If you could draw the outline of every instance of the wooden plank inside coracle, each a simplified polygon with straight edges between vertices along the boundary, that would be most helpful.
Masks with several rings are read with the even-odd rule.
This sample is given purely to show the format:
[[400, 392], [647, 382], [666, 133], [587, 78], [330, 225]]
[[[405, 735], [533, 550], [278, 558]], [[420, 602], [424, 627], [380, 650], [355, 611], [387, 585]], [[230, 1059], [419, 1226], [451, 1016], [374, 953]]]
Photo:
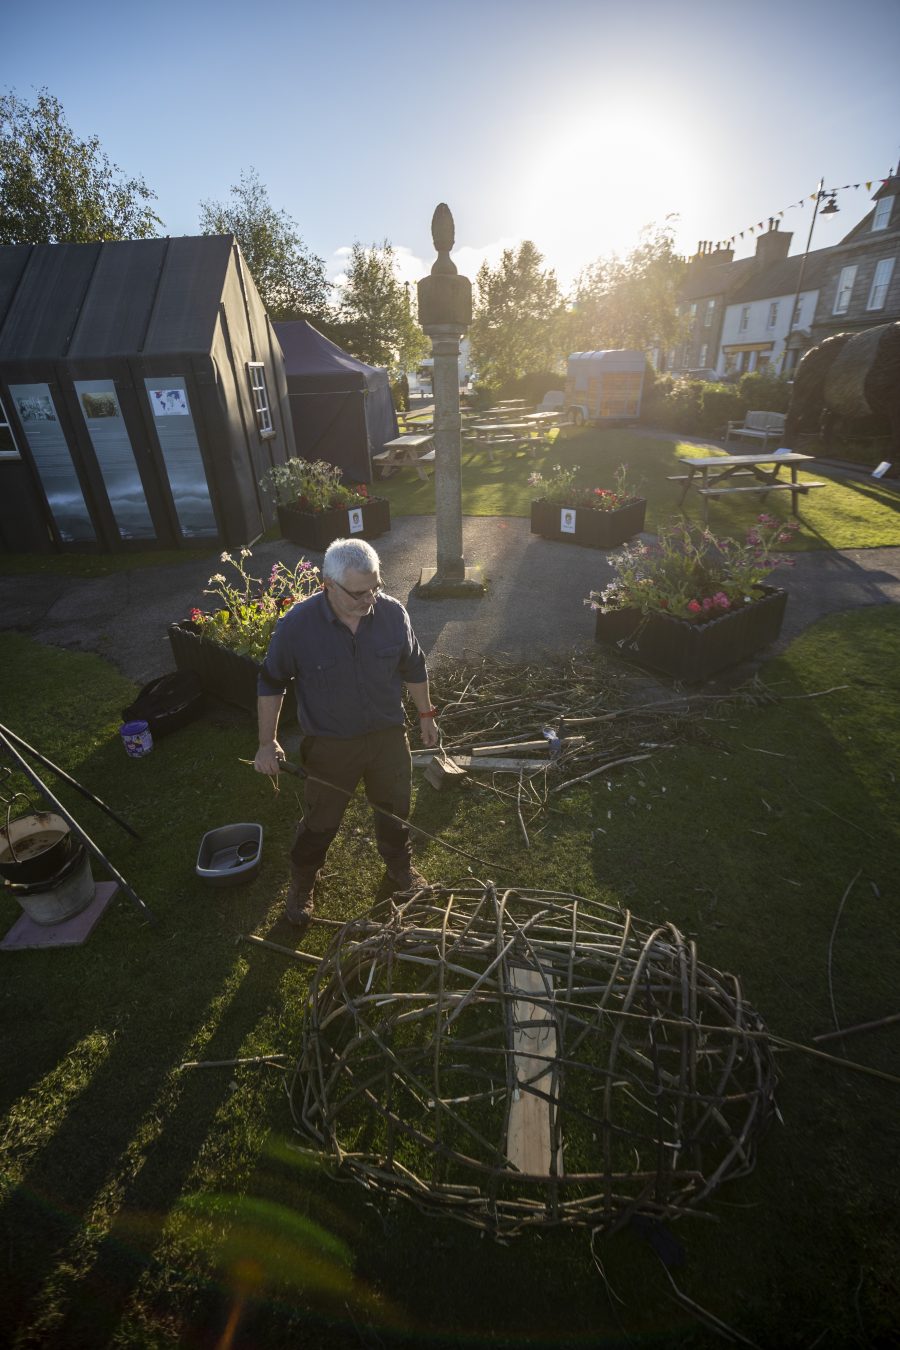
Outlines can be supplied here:
[[[552, 1095], [554, 1076], [554, 1060], [558, 1052], [556, 1028], [545, 999], [553, 983], [541, 970], [513, 966], [509, 968], [509, 992], [519, 995], [513, 1004], [512, 1027], [513, 1070], [515, 1085], [509, 1115], [506, 1153], [511, 1163], [524, 1174], [539, 1175], [562, 1174], [561, 1147], [553, 1170], [552, 1104], [534, 1091]], [[544, 996], [544, 1004], [535, 1004], [532, 996]]]

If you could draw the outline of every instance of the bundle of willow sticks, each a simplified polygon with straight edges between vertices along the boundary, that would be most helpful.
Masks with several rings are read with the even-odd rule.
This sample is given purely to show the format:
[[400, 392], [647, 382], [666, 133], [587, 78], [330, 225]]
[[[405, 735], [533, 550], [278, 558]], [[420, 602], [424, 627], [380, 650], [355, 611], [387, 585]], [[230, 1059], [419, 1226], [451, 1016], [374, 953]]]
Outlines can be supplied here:
[[[592, 653], [576, 653], [555, 664], [528, 665], [491, 658], [441, 663], [431, 676], [432, 696], [439, 709], [443, 754], [473, 770], [516, 772], [528, 785], [528, 798], [545, 804], [549, 796], [623, 764], [648, 759], [654, 754], [687, 740], [710, 739], [715, 710], [725, 704], [764, 702], [772, 697], [757, 685], [745, 691], [720, 695], [657, 692], [648, 696], [646, 685], [610, 676], [603, 662]], [[413, 757], [426, 764], [427, 754]]]

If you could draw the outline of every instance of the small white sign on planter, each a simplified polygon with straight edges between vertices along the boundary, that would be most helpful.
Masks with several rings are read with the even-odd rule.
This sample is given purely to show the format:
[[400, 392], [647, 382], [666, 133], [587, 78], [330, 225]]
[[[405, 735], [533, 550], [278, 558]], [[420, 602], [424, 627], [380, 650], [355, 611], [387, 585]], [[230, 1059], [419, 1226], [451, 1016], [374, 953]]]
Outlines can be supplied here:
[[576, 511], [572, 509], [563, 508], [560, 513], [560, 532], [574, 534], [576, 531]]
[[362, 532], [364, 528], [363, 519], [363, 512], [362, 508], [353, 508], [348, 510], [348, 524], [350, 534]]

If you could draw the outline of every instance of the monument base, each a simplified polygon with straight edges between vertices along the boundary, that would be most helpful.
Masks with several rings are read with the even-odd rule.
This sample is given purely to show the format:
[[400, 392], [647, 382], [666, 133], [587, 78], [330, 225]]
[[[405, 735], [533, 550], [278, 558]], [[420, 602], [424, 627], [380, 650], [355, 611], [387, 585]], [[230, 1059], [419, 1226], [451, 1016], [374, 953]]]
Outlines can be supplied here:
[[414, 593], [417, 597], [429, 599], [464, 598], [477, 598], [483, 596], [486, 591], [481, 566], [465, 566], [464, 575], [450, 578], [441, 575], [437, 567], [423, 568]]

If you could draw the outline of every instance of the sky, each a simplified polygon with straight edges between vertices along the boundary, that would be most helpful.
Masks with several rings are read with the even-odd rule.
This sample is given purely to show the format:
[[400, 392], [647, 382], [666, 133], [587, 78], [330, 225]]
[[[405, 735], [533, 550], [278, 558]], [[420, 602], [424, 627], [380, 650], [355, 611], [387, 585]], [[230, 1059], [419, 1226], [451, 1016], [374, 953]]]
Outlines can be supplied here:
[[392, 242], [404, 280], [415, 280], [432, 267], [430, 220], [437, 202], [448, 202], [456, 222], [456, 265], [473, 280], [482, 260], [495, 264], [503, 250], [531, 238], [565, 289], [596, 258], [629, 252], [645, 225], [672, 223], [679, 251], [690, 256], [700, 240], [735, 240], [735, 257], [753, 254], [757, 224], [773, 216], [793, 235], [792, 254], [806, 248], [817, 184], [838, 188], [838, 215], [816, 218], [812, 249], [837, 243], [871, 208], [864, 182], [885, 177], [900, 162], [900, 0], [714, 0], [446, 0], [376, 0], [156, 1], [151, 5], [93, 0], [45, 2], [12, 8], [3, 21], [0, 87], [30, 101], [42, 86], [59, 99], [77, 136], [97, 134], [107, 155], [128, 175], [141, 175], [157, 197], [155, 208], [170, 236], [197, 233], [201, 200], [226, 201], [244, 169], [256, 168], [274, 206], [290, 215], [307, 247], [324, 259], [329, 279], [339, 277], [350, 244]]

